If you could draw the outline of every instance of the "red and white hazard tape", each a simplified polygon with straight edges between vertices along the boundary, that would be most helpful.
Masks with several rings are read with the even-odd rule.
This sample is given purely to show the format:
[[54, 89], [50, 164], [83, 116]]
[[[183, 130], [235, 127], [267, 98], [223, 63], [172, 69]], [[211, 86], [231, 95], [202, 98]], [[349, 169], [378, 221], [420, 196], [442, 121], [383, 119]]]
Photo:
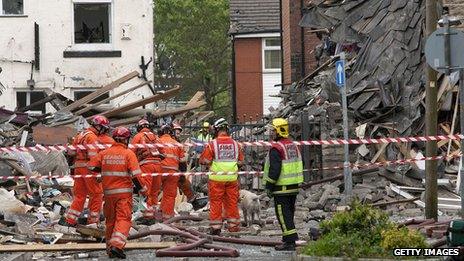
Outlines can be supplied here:
[[[293, 141], [293, 144], [298, 145], [323, 145], [366, 144], [400, 143], [415, 142], [441, 141], [446, 140], [457, 140], [464, 139], [464, 135], [458, 134], [453, 135], [444, 135], [432, 136], [410, 137], [390, 138], [368, 139], [350, 139], [346, 140], [342, 139], [326, 140]], [[1, 147], [0, 152], [39, 152], [75, 150], [99, 150], [108, 148], [112, 145], [106, 144], [68, 145], [48, 145], [50, 146], [37, 145], [29, 147]], [[164, 143], [142, 144], [129, 144], [128, 148], [153, 148], [176, 147], [180, 147], [187, 146], [191, 147], [198, 146], [204, 146], [204, 143], [189, 142], [184, 143]], [[244, 146], [270, 146], [278, 142], [260, 141], [256, 141], [252, 142], [238, 142]]]
[[[445, 156], [425, 157], [419, 158], [398, 160], [381, 162], [371, 163], [355, 164], [357, 163], [350, 164], [350, 168], [366, 168], [374, 166], [378, 167], [383, 166], [397, 164], [403, 164], [416, 162], [423, 161], [434, 160], [449, 159], [458, 158], [462, 155], [460, 154], [452, 156]], [[265, 173], [262, 171], [241, 171], [237, 172], [187, 172], [165, 173], [144, 173], [140, 175], [145, 176], [160, 176], [164, 177], [173, 176], [203, 176], [215, 174], [218, 175], [230, 175], [234, 174], [243, 175], [261, 175]], [[68, 177], [77, 178], [94, 178], [101, 177], [101, 174], [96, 175], [89, 174], [91, 175], [74, 175], [70, 176], [60, 175], [54, 175], [32, 176], [28, 177], [24, 176], [10, 176], [0, 177], [0, 180], [19, 180], [42, 179], [48, 179]], [[321, 168], [309, 169], [309, 171], [332, 170], [342, 169], [345, 167], [341, 165], [339, 166]]]

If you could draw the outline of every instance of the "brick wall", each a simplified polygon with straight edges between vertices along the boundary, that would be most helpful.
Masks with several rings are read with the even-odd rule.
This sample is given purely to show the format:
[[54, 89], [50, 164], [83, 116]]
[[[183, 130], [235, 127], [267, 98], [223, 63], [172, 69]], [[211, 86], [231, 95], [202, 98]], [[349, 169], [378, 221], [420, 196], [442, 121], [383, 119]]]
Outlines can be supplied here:
[[263, 112], [262, 103], [263, 105], [262, 78], [262, 42], [261, 38], [235, 38], [235, 66], [236, 88], [236, 98], [237, 120], [239, 123], [243, 123], [245, 119], [250, 120], [250, 116], [252, 116], [252, 120], [256, 120], [262, 117]]
[[302, 16], [302, 8], [300, 0], [282, 0], [282, 21], [283, 53], [283, 64], [284, 76], [283, 83], [290, 83], [299, 80], [316, 68], [316, 62], [313, 51], [319, 40], [314, 33], [308, 33], [309, 28], [304, 28], [303, 35], [302, 34], [302, 27], [298, 26]]

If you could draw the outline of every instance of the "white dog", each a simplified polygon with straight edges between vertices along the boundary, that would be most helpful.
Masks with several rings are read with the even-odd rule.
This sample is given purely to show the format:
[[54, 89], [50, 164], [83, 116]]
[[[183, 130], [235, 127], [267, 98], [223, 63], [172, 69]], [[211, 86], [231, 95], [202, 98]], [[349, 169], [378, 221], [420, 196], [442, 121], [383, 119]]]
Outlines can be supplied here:
[[256, 218], [259, 222], [260, 225], [262, 225], [260, 214], [260, 200], [259, 196], [249, 191], [245, 190], [240, 190], [240, 199], [239, 197], [240, 206], [242, 210], [246, 226], [250, 226], [254, 223], [255, 219]]

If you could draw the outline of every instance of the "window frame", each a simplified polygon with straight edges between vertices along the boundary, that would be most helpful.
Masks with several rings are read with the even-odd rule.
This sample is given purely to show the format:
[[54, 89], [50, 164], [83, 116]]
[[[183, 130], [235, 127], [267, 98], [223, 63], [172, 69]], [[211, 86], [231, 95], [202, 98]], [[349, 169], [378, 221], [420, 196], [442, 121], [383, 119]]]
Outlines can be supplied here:
[[27, 17], [27, 15], [25, 15], [25, 0], [22, 0], [23, 4], [23, 9], [21, 14], [4, 14], [3, 11], [3, 0], [0, 0], [0, 17]]
[[[32, 92], [44, 93], [43, 91], [39, 90], [38, 90], [19, 89], [15, 90], [15, 97], [16, 105], [17, 109], [19, 107], [18, 104], [17, 94], [20, 93], [26, 93], [26, 102], [25, 106], [29, 106], [31, 103], [31, 96]], [[39, 105], [44, 107], [44, 111], [29, 110], [25, 112], [27, 113], [30, 114], [36, 114], [34, 115], [41, 114], [46, 114], [47, 112], [46, 102], [45, 104]], [[44, 94], [44, 99], [46, 96], [46, 94]]]
[[[72, 18], [71, 20], [72, 36], [71, 51], [110, 51], [114, 49], [113, 43], [114, 39], [113, 35], [114, 35], [114, 0], [72, 0], [71, 9], [71, 14]], [[109, 4], [109, 15], [108, 19], [109, 19], [108, 25], [109, 29], [108, 31], [109, 35], [109, 43], [75, 43], [75, 21], [74, 12], [76, 4]]]
[[266, 58], [265, 54], [267, 50], [268, 51], [276, 50], [280, 51], [281, 58], [282, 56], [282, 52], [281, 47], [280, 45], [276, 46], [267, 46], [266, 44], [266, 40], [279, 40], [280, 43], [280, 37], [265, 37], [267, 38], [262, 38], [262, 68], [263, 72], [281, 72], [282, 68], [281, 60], [280, 63], [280, 68], [266, 68], [266, 63], [265, 65]]

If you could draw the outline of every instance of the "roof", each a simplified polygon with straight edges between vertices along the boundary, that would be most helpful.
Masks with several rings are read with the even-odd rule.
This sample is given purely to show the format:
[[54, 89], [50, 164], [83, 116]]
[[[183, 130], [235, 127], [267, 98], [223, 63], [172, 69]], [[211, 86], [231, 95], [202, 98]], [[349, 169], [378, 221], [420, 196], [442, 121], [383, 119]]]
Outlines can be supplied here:
[[236, 34], [259, 33], [280, 32], [280, 5], [279, 0], [262, 0], [258, 1], [254, 0], [230, 0], [230, 27], [229, 34]]

